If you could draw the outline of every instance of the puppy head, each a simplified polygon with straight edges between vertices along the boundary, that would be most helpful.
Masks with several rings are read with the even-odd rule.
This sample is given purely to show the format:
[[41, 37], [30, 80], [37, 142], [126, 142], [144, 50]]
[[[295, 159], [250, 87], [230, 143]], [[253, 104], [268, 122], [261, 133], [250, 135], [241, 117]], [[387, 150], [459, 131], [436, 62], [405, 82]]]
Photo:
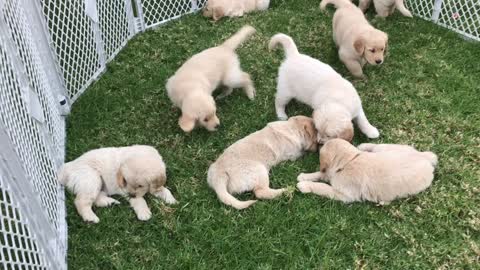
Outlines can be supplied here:
[[123, 189], [132, 197], [142, 197], [149, 191], [153, 193], [166, 183], [166, 173], [164, 165], [160, 157], [155, 157], [133, 156], [134, 157], [127, 158], [121, 165], [117, 173], [117, 184]]
[[212, 18], [216, 21], [224, 17], [225, 13], [222, 7], [216, 5], [216, 1], [214, 0], [209, 0], [203, 10], [203, 16], [207, 17], [208, 18]]
[[320, 172], [326, 176], [326, 177], [330, 177], [334, 174], [342, 170], [346, 164], [352, 160], [355, 155], [360, 151], [348, 142], [344, 140], [336, 138], [338, 139], [333, 139], [326, 142], [320, 150]]
[[296, 116], [288, 119], [288, 121], [294, 123], [299, 131], [302, 133], [304, 140], [305, 146], [305, 150], [314, 152], [318, 150], [317, 136], [317, 131], [316, 129], [312, 118], [304, 116]]
[[179, 120], [179, 125], [183, 131], [188, 132], [192, 131], [195, 127], [196, 123], [204, 127], [210, 131], [215, 131], [218, 126], [219, 126], [220, 122], [216, 114], [216, 107], [215, 102], [212, 96], [202, 93], [197, 94], [192, 94], [185, 98], [182, 104], [182, 115]]
[[339, 138], [343, 139], [347, 141], [352, 141], [354, 133], [353, 125], [351, 121], [351, 118], [348, 113], [341, 107], [337, 106], [333, 106], [327, 105], [318, 110], [314, 110], [313, 115], [313, 120], [316, 128], [318, 132], [317, 135], [317, 143], [324, 144], [328, 141], [335, 138]]
[[384, 59], [385, 52], [387, 48], [388, 42], [388, 38], [387, 34], [381, 31], [375, 29], [368, 32], [363, 33], [355, 40], [353, 45], [356, 52], [364, 58], [369, 64], [374, 65], [379, 65], [383, 63]]

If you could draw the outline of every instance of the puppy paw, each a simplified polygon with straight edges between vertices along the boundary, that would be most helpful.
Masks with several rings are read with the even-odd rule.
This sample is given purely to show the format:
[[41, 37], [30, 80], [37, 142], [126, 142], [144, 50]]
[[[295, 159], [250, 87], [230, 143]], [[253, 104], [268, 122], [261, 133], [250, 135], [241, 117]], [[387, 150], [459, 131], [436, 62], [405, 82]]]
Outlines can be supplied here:
[[170, 204], [176, 204], [179, 202], [172, 196], [170, 196], [164, 199], [165, 203]]
[[308, 176], [307, 178], [305, 173], [300, 173], [297, 177], [297, 181], [300, 182], [305, 181], [309, 181]]
[[150, 209], [147, 208], [145, 209], [138, 210], [136, 214], [137, 214], [137, 218], [142, 221], [146, 221], [150, 219], [152, 215]]
[[357, 146], [357, 148], [358, 150], [366, 152], [370, 152], [372, 151], [374, 146], [375, 146], [375, 144], [367, 143], [363, 143]]
[[99, 207], [107, 207], [116, 204], [120, 204], [120, 202], [119, 201], [114, 199], [110, 197], [102, 197], [104, 198], [97, 199], [95, 203], [96, 206]]
[[82, 217], [85, 222], [92, 223], [99, 223], [100, 220], [99, 219], [95, 214], [88, 214], [90, 215], [85, 215]]
[[377, 128], [373, 127], [367, 131], [365, 134], [368, 138], [373, 139], [377, 138], [381, 135], [380, 134]]
[[311, 183], [307, 182], [302, 181], [302, 182], [297, 183], [297, 188], [298, 188], [300, 192], [305, 193], [310, 193], [311, 191], [310, 184]]
[[251, 87], [247, 92], [247, 96], [250, 100], [254, 100], [254, 99], [256, 95], [256, 89], [253, 87]]

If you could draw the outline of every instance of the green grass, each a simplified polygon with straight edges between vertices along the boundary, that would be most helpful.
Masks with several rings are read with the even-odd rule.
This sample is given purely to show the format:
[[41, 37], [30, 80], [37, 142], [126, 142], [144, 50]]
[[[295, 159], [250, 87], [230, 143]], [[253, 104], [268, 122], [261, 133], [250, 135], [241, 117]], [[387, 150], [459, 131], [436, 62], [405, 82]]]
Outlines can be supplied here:
[[[73, 195], [67, 195], [69, 235], [68, 266], [72, 269], [432, 269], [479, 269], [480, 257], [480, 148], [480, 44], [465, 41], [452, 32], [417, 18], [409, 19], [397, 13], [385, 20], [376, 19], [369, 13], [372, 23], [389, 34], [389, 53], [383, 66], [365, 68], [367, 79], [354, 82], [370, 121], [381, 130], [381, 137], [373, 142], [412, 144], [422, 150], [431, 150], [439, 155], [440, 161], [432, 187], [417, 196], [381, 207], [370, 203], [343, 204], [308, 194], [304, 195], [295, 190], [296, 176], [301, 172], [312, 172], [318, 169], [318, 154], [310, 154], [294, 162], [282, 163], [271, 171], [271, 187], [290, 187], [289, 194], [279, 199], [259, 202], [247, 210], [237, 211], [220, 203], [206, 182], [206, 172], [210, 164], [232, 143], [276, 120], [273, 103], [278, 68], [283, 58], [282, 52], [268, 53], [267, 42], [273, 34], [281, 32], [291, 35], [301, 51], [331, 65], [340, 73], [352, 80], [338, 57], [331, 35], [332, 8], [326, 14], [318, 10], [318, 1], [296, 0], [279, 0], [266, 12], [214, 23], [203, 18], [198, 14], [190, 15], [135, 37], [109, 66], [107, 71], [74, 105], [68, 120], [67, 160], [72, 160], [88, 150], [100, 147], [145, 144], [153, 145], [159, 150], [167, 164], [168, 185], [180, 203], [171, 207], [151, 197], [147, 199], [154, 216], [149, 222], [139, 222], [124, 199], [119, 207], [94, 209], [102, 221], [96, 225], [83, 223], [73, 207]], [[218, 103], [218, 113], [223, 126], [214, 134], [200, 129], [185, 135], [176, 124], [180, 111], [173, 107], [166, 94], [164, 83], [186, 59], [203, 49], [217, 45], [245, 24], [252, 24], [258, 33], [238, 50], [243, 69], [251, 75], [257, 89], [257, 98], [251, 102], [240, 90]], [[288, 108], [289, 115], [312, 113], [307, 106], [293, 103]], [[354, 144], [369, 141], [357, 131]], [[253, 194], [244, 194], [241, 199], [253, 198]]]

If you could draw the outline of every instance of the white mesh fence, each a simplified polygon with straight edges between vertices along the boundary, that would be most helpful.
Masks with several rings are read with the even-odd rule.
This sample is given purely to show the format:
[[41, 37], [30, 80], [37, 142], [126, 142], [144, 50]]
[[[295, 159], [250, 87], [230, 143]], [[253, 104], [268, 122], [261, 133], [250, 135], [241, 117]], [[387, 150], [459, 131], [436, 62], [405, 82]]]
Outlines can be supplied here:
[[[0, 214], [0, 269], [66, 269], [66, 256], [67, 244], [65, 216], [64, 192], [56, 180], [56, 171], [64, 161], [65, 127], [64, 115], [68, 113], [68, 105], [75, 101], [92, 82], [98, 78], [105, 69], [107, 65], [135, 34], [197, 10], [205, 6], [206, 0], [0, 0]], [[416, 16], [433, 21], [473, 39], [479, 40], [479, 19], [480, 1], [466, 0], [407, 0], [406, 4]]]

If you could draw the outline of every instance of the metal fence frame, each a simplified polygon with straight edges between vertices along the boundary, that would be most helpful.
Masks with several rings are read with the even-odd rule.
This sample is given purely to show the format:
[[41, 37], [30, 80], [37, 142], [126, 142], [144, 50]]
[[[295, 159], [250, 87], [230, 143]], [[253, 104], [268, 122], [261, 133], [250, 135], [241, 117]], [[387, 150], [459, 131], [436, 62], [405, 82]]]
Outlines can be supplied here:
[[[105, 71], [107, 63], [113, 59], [132, 37], [141, 32], [202, 8], [207, 0], [0, 0], [0, 214], [0, 269], [66, 269], [67, 229], [65, 218], [64, 189], [56, 182], [56, 170], [64, 163], [65, 145], [65, 123], [64, 116], [68, 114], [70, 105]], [[480, 0], [407, 0], [406, 4], [415, 15], [453, 30], [471, 39], [480, 41]]]

